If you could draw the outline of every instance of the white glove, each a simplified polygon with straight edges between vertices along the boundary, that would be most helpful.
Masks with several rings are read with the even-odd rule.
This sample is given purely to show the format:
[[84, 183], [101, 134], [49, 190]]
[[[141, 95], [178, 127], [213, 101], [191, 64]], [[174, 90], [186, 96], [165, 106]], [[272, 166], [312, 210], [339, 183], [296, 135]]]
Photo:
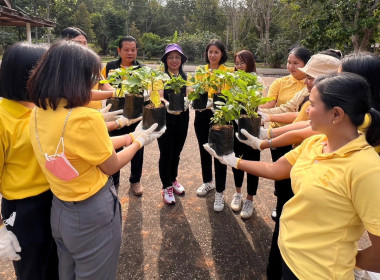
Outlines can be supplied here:
[[219, 156], [216, 154], [215, 150], [214, 150], [210, 147], [208, 143], [207, 143], [203, 145], [204, 149], [211, 155], [217, 159], [223, 164], [230, 166], [237, 169], [238, 163], [240, 160], [240, 158], [237, 158], [233, 152], [227, 155]]
[[169, 114], [178, 115], [181, 113], [179, 111], [175, 111], [169, 110], [169, 102], [168, 102], [165, 104], [166, 108], [166, 109]]
[[149, 144], [161, 136], [166, 130], [166, 126], [165, 126], [159, 131], [153, 131], [157, 128], [158, 124], [156, 123], [146, 130], [143, 130], [141, 134], [139, 135], [135, 141], [139, 143], [140, 144], [140, 148]]
[[8, 261], [6, 260], [16, 261], [21, 259], [20, 255], [15, 252], [21, 252], [21, 248], [18, 241], [16, 236], [10, 230], [9, 232], [4, 224], [0, 229], [0, 261]]
[[260, 147], [263, 141], [258, 138], [253, 136], [246, 131], [245, 129], [241, 129], [241, 133], [248, 138], [246, 139], [248, 140], [242, 140], [242, 139], [238, 137], [238, 133], [235, 134], [237, 139], [241, 142], [247, 145], [252, 147], [254, 149], [259, 150], [261, 151], [262, 149]]
[[264, 140], [269, 139], [268, 134], [268, 130], [270, 129], [266, 129], [262, 127], [260, 127], [259, 138], [259, 139]]
[[123, 128], [125, 126], [129, 126], [141, 120], [142, 118], [142, 116], [138, 117], [139, 118], [129, 119], [121, 115], [116, 116], [118, 117], [117, 120], [120, 126], [120, 128]]
[[206, 109], [214, 108], [213, 107], [213, 99], [212, 98], [208, 98], [207, 104], [206, 105]]
[[264, 122], [270, 122], [270, 115], [262, 112], [260, 110], [259, 114], [261, 117], [261, 123], [262, 125], [266, 123]]
[[123, 113], [123, 111], [122, 109], [120, 110], [109, 112], [110, 108], [111, 108], [112, 104], [108, 104], [105, 108], [101, 109], [100, 111], [102, 114], [105, 121], [106, 122], [114, 121], [119, 117], [116, 115], [119, 115]]
[[140, 122], [135, 129], [135, 131], [131, 133], [128, 134], [132, 137], [133, 142], [134, 141], [140, 136], [140, 134], [144, 131], [142, 127], [142, 122]]
[[188, 110], [190, 102], [187, 97], [184, 97], [184, 111]]

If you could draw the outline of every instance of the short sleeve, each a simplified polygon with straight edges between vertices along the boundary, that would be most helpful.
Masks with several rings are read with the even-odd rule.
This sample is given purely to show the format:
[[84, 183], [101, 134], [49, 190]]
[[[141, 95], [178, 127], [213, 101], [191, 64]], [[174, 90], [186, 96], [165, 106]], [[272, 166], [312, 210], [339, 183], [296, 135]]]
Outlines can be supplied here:
[[113, 151], [113, 145], [111, 140], [108, 134], [107, 128], [100, 112], [93, 110], [82, 115], [77, 129], [74, 136], [75, 141], [74, 148], [74, 153], [80, 157], [84, 160], [93, 165], [98, 165], [104, 162], [112, 155]]
[[362, 174], [356, 179], [352, 182], [351, 191], [353, 205], [358, 215], [362, 221], [366, 230], [372, 234], [380, 237], [380, 217], [379, 213], [380, 197], [380, 187], [379, 183], [380, 179], [380, 166], [374, 166], [372, 169], [368, 170]]
[[278, 98], [281, 86], [281, 78], [280, 78], [276, 80], [271, 84], [271, 85], [268, 91], [267, 97], [271, 97], [275, 99], [276, 101]]
[[104, 78], [105, 80], [107, 77], [106, 70], [106, 66], [104, 66], [101, 71], [101, 74]]
[[284, 155], [288, 162], [293, 166], [302, 152], [303, 148], [303, 146], [302, 144], [306, 141], [302, 141], [304, 142], [296, 148], [290, 151]]

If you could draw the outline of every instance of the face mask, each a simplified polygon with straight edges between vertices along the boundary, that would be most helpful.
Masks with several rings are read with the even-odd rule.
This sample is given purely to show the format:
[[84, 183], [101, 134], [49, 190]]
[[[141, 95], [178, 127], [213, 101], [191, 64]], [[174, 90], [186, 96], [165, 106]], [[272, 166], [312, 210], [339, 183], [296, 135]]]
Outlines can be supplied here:
[[[68, 114], [66, 118], [62, 132], [62, 134], [54, 155], [48, 155], [46, 152], [44, 155], [46, 159], [45, 165], [46, 169], [58, 178], [65, 181], [69, 181], [79, 176], [78, 171], [72, 166], [70, 162], [67, 158], [64, 153], [64, 143], [63, 136], [68, 119], [72, 111], [71, 109]], [[36, 113], [37, 109], [35, 109], [35, 126], [37, 141], [39, 145], [42, 154], [42, 148], [39, 139], [37, 128], [37, 117]], [[58, 149], [62, 143], [62, 152], [58, 154]]]

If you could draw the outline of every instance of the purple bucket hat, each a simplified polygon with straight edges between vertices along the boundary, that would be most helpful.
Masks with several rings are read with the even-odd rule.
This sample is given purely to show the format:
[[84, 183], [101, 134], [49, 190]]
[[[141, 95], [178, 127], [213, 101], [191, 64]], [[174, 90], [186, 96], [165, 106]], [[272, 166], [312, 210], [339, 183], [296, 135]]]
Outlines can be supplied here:
[[178, 51], [181, 55], [182, 58], [181, 61], [182, 64], [186, 62], [187, 61], [187, 57], [183, 54], [182, 48], [177, 44], [173, 43], [174, 44], [169, 44], [165, 49], [165, 53], [161, 58], [161, 60], [164, 64], [166, 60], [167, 54], [173, 51]]

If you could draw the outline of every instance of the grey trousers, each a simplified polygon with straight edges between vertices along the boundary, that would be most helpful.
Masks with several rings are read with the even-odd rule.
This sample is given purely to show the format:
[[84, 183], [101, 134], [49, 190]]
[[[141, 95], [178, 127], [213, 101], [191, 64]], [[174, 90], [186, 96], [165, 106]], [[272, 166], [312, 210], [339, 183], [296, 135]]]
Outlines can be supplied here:
[[77, 202], [67, 202], [59, 200], [55, 195], [53, 199], [51, 215], [51, 221], [52, 233], [57, 245], [59, 261], [59, 274], [60, 280], [104, 280], [116, 278], [117, 266], [121, 242], [121, 208], [111, 176], [106, 185], [91, 197], [83, 201]]

